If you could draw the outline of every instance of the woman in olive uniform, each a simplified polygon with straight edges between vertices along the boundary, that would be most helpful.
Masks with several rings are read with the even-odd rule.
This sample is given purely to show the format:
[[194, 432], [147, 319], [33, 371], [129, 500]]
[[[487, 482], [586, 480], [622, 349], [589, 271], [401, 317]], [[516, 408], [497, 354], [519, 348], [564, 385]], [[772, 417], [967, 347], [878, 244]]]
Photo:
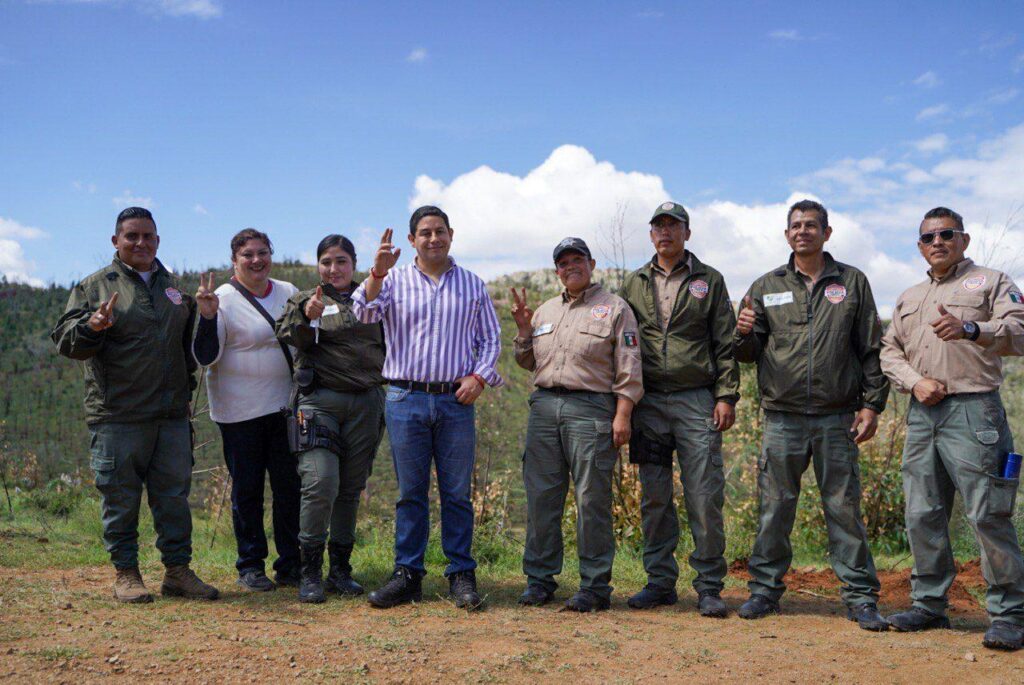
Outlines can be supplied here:
[[[383, 333], [379, 324], [362, 324], [351, 314], [351, 292], [359, 285], [352, 280], [356, 262], [355, 248], [345, 236], [328, 235], [317, 245], [317, 264], [321, 283], [314, 289], [292, 295], [276, 328], [279, 339], [297, 349], [296, 378], [299, 386], [298, 415], [310, 442], [303, 445], [298, 456], [298, 468], [302, 483], [300, 513], [301, 582], [298, 599], [304, 602], [324, 602], [324, 591], [348, 595], [362, 594], [363, 589], [351, 576], [350, 556], [354, 545], [358, 500], [371, 470], [372, 462], [382, 434], [384, 397], [382, 370], [384, 359]], [[320, 578], [327, 531], [330, 567], [325, 584]]]

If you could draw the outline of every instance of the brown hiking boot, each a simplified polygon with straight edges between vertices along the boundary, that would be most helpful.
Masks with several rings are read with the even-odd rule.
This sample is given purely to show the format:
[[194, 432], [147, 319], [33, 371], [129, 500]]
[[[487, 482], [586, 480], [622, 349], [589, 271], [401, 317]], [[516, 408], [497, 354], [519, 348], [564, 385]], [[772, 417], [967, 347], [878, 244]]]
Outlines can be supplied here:
[[144, 584], [138, 567], [123, 568], [115, 567], [116, 575], [114, 587], [114, 596], [118, 601], [126, 603], [148, 603], [153, 601], [153, 597]]
[[167, 566], [161, 589], [161, 594], [167, 596], [175, 596], [193, 599], [213, 600], [219, 598], [219, 592], [216, 588], [201, 581], [188, 565]]

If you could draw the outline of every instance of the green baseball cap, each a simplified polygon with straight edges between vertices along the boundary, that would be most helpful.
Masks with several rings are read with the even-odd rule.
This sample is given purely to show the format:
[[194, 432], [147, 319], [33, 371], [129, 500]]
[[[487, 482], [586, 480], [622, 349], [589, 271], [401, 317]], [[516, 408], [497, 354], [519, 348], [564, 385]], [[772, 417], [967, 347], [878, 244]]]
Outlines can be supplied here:
[[649, 223], [653, 223], [659, 216], [666, 215], [676, 219], [682, 222], [687, 226], [689, 225], [689, 215], [683, 206], [677, 203], [671, 202], [665, 202], [658, 206], [653, 215]]

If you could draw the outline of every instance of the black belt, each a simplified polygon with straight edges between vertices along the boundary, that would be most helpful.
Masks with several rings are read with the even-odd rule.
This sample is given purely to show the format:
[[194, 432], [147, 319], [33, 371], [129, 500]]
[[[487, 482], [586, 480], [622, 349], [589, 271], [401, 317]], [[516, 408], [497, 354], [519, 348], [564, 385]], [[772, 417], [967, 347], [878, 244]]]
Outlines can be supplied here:
[[404, 389], [432, 394], [452, 394], [458, 389], [459, 384], [452, 382], [424, 382], [401, 380], [388, 380], [389, 385], [399, 388]]
[[589, 390], [575, 389], [571, 389], [560, 386], [546, 387], [538, 386], [538, 389], [560, 395], [579, 394], [595, 394], [599, 395], [604, 394], [612, 394], [610, 393], [601, 393]]

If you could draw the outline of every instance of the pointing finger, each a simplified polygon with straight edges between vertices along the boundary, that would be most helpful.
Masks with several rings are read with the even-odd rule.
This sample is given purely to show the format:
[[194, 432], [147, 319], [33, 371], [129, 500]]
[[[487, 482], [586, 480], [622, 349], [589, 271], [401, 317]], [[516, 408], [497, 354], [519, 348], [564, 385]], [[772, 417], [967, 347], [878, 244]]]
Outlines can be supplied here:
[[118, 292], [114, 292], [111, 297], [106, 304], [106, 314], [112, 311], [117, 301], [119, 296]]

